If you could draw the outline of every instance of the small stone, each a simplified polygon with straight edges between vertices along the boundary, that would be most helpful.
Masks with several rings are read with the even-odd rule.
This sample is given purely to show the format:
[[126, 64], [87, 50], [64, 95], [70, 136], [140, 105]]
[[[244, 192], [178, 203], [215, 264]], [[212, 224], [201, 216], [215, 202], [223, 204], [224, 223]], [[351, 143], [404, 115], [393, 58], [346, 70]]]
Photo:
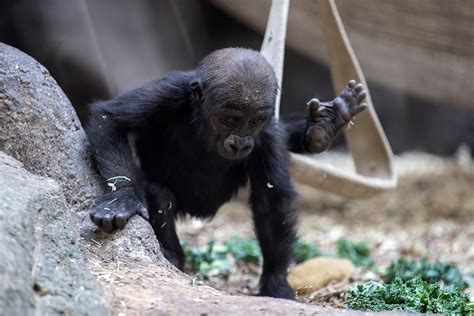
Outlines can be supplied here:
[[332, 283], [340, 282], [348, 278], [354, 269], [353, 265], [350, 260], [325, 257], [318, 257], [306, 261], [290, 269], [288, 277], [288, 281], [291, 287], [300, 295], [309, 294]]

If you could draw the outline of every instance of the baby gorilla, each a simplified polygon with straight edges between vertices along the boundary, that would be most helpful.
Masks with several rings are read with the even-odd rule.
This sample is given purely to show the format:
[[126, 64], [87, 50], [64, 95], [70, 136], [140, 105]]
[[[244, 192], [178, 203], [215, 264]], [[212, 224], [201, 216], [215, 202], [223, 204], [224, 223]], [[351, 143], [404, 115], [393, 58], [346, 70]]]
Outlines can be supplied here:
[[186, 214], [202, 218], [213, 217], [221, 205], [230, 200], [237, 190], [249, 182], [251, 190], [250, 201], [255, 229], [263, 253], [263, 263], [259, 295], [292, 299], [294, 295], [287, 282], [287, 270], [292, 259], [292, 248], [295, 238], [296, 219], [294, 206], [295, 192], [289, 175], [288, 150], [300, 153], [311, 153], [324, 151], [350, 119], [366, 107], [361, 103], [367, 96], [361, 85], [351, 81], [339, 97], [328, 103], [320, 103], [316, 98], [309, 102], [307, 116], [286, 123], [274, 117], [274, 106], [278, 88], [273, 68], [259, 52], [240, 48], [229, 48], [216, 51], [203, 59], [195, 70], [175, 72], [160, 80], [153, 81], [140, 88], [123, 94], [109, 101], [93, 103], [90, 107], [91, 118], [85, 128], [98, 169], [106, 181], [110, 191], [99, 198], [90, 213], [91, 220], [105, 232], [112, 232], [114, 228], [122, 228], [133, 215], [139, 214], [149, 220], [162, 247], [162, 253], [174, 264], [182, 270], [185, 259], [175, 229], [175, 219]]

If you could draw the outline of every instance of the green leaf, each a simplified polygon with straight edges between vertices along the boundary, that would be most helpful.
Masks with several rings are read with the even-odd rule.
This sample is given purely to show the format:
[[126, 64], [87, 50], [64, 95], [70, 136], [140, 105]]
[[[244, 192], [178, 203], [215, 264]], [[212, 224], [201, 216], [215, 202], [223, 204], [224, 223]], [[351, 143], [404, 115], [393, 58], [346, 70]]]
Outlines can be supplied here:
[[201, 274], [204, 278], [208, 278], [209, 276], [222, 275], [226, 275], [231, 272], [232, 267], [227, 258], [228, 249], [224, 246], [217, 246], [214, 241], [210, 240], [206, 246], [200, 249], [198, 248], [191, 247], [184, 242], [181, 243], [186, 259], [187, 268], [193, 272]]
[[316, 257], [321, 256], [321, 253], [318, 248], [316, 244], [317, 243], [306, 243], [302, 241], [298, 238], [294, 246], [294, 254], [296, 263], [300, 263], [312, 258]]
[[207, 245], [201, 248], [195, 248], [190, 246], [186, 243], [182, 241], [182, 247], [186, 257], [186, 268], [194, 273], [199, 273], [205, 278], [220, 275], [227, 275], [232, 271], [232, 266], [228, 259], [228, 256], [232, 255], [236, 261], [251, 262], [259, 263], [261, 260], [261, 252], [257, 240], [237, 237], [232, 237], [223, 244], [216, 244], [215, 240], [210, 240]]
[[228, 252], [234, 257], [236, 261], [250, 262], [254, 263], [258, 263], [262, 260], [262, 256], [259, 244], [257, 240], [253, 238], [245, 238], [233, 236], [223, 243], [228, 248]]
[[362, 267], [372, 268], [376, 264], [371, 256], [371, 250], [368, 244], [364, 242], [354, 243], [345, 238], [339, 238], [336, 243], [337, 253], [339, 257], [348, 259], [352, 261], [354, 265]]

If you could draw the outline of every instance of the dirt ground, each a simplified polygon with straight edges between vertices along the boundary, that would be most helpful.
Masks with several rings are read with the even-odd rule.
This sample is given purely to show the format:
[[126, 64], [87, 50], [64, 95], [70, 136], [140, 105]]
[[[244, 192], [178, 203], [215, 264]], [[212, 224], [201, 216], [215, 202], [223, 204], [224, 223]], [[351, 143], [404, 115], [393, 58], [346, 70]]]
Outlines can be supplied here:
[[[399, 185], [397, 189], [364, 201], [347, 200], [306, 187], [298, 187], [301, 198], [299, 218], [300, 225], [299, 234], [304, 241], [316, 243], [322, 251], [329, 254], [334, 253], [336, 240], [342, 236], [354, 241], [365, 241], [372, 247], [374, 258], [381, 271], [393, 260], [403, 256], [419, 259], [424, 258], [452, 262], [458, 265], [463, 273], [474, 272], [474, 168], [472, 162], [464, 156], [451, 159], [444, 159], [424, 154], [415, 153], [396, 158], [396, 168], [399, 175]], [[182, 239], [194, 246], [203, 246], [210, 240], [222, 241], [233, 235], [253, 237], [250, 211], [244, 201], [235, 201], [225, 205], [211, 222], [190, 220], [180, 223], [177, 228]], [[238, 266], [228, 279], [216, 277], [204, 283], [228, 292], [251, 294], [256, 292], [258, 278], [259, 266]], [[356, 269], [350, 280], [341, 284], [333, 284], [314, 293], [310, 296], [300, 297], [300, 301], [337, 307], [341, 307], [344, 294], [347, 287], [358, 282], [374, 279], [378, 279], [378, 275], [370, 271]], [[329, 155], [322, 158], [332, 160], [344, 168], [348, 168], [348, 158], [340, 155], [333, 156]]]

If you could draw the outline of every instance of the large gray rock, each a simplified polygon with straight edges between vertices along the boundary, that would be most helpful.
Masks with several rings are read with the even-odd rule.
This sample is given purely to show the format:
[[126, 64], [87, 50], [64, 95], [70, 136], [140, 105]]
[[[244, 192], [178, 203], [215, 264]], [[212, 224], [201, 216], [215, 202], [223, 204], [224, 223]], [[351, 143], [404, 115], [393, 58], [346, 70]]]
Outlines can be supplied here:
[[0, 149], [22, 162], [28, 171], [57, 180], [64, 190], [67, 202], [79, 209], [86, 209], [98, 193], [102, 182], [96, 175], [91, 167], [91, 161], [87, 153], [86, 138], [71, 104], [50, 74], [44, 67], [32, 58], [12, 47], [0, 43]]
[[100, 288], [95, 279], [88, 271], [79, 240], [77, 226], [72, 217], [67, 211], [68, 207], [60, 188], [54, 180], [37, 176], [27, 172], [19, 162], [0, 151], [0, 224], [0, 252], [1, 256], [0, 277], [0, 315], [61, 314], [88, 315], [107, 315], [107, 304]]

